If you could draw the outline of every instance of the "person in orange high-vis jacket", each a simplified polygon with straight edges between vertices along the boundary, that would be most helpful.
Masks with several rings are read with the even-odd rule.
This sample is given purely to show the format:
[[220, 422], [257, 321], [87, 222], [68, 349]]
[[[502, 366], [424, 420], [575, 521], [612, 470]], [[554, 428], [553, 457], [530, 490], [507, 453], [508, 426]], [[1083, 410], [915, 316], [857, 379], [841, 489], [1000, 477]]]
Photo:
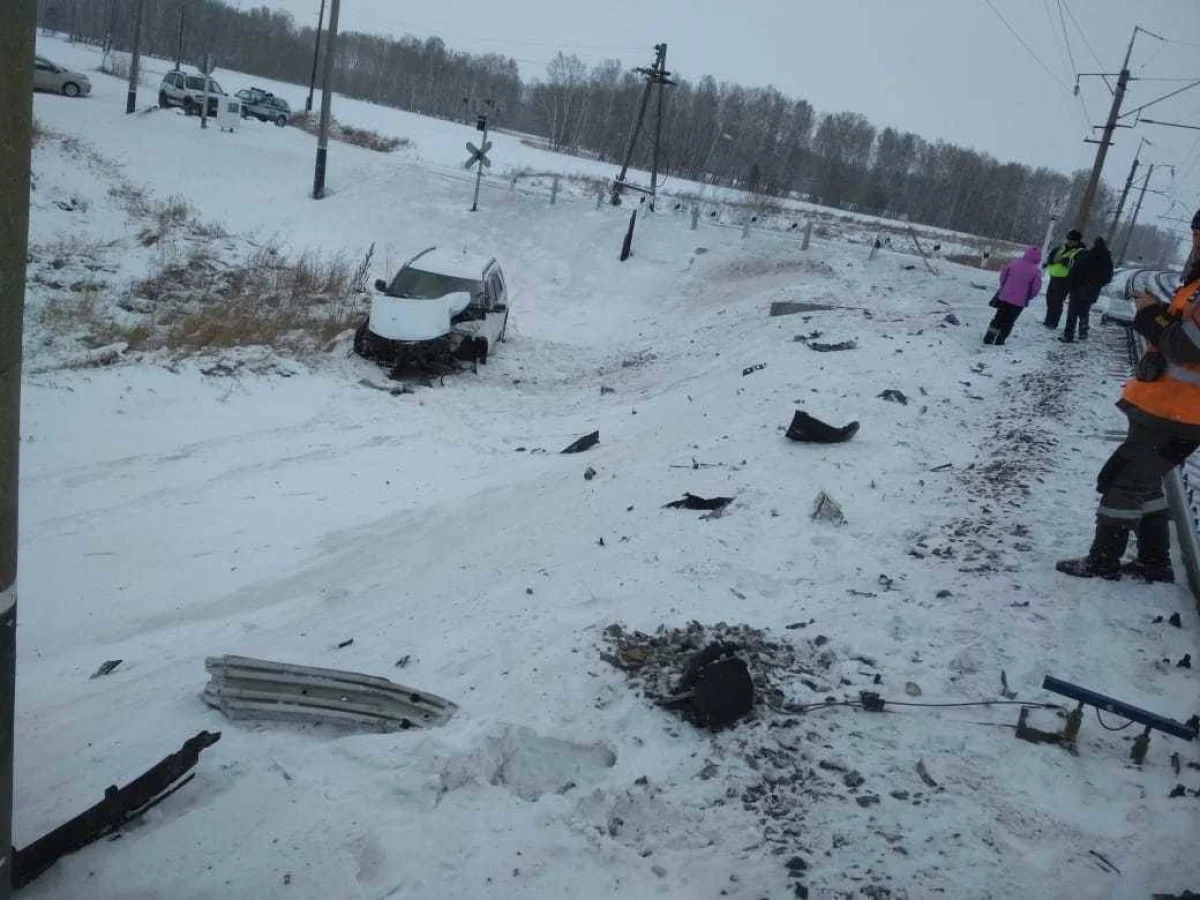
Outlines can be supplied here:
[[[1138, 310], [1132, 326], [1150, 345], [1138, 364], [1134, 379], [1125, 386], [1119, 405], [1130, 422], [1127, 437], [1101, 469], [1096, 488], [1102, 494], [1092, 548], [1086, 557], [1058, 562], [1057, 570], [1076, 577], [1119, 579], [1123, 573], [1136, 575], [1149, 583], [1175, 581], [1170, 559], [1169, 516], [1161, 479], [1200, 446], [1200, 211], [1192, 220], [1193, 248], [1183, 282], [1168, 306], [1146, 292], [1135, 296]], [[1137, 531], [1137, 560], [1121, 566], [1131, 532]]]

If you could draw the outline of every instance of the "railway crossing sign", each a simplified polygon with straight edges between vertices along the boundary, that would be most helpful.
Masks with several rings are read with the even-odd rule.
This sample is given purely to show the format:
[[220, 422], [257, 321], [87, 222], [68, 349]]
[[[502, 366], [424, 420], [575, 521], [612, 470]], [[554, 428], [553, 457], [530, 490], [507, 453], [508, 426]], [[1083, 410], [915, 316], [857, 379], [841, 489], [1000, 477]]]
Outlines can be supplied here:
[[464, 163], [464, 168], [469, 170], [470, 168], [478, 163], [483, 167], [491, 167], [492, 163], [486, 154], [491, 150], [493, 145], [491, 141], [483, 140], [481, 148], [477, 148], [474, 143], [467, 141], [466, 148], [471, 155], [468, 160]]

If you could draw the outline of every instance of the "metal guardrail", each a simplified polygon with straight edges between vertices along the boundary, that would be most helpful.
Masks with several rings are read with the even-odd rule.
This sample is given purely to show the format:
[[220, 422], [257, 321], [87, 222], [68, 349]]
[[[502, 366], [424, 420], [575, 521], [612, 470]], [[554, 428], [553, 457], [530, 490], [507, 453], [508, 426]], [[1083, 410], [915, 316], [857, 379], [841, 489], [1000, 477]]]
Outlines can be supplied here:
[[[1200, 607], [1200, 461], [1194, 455], [1173, 470], [1164, 479], [1164, 490], [1176, 528], [1176, 536], [1185, 569], [1188, 587]], [[1142, 270], [1132, 274], [1126, 284], [1126, 294], [1130, 299], [1133, 292], [1139, 288], [1149, 290], [1165, 300], [1169, 300], [1174, 292], [1170, 284], [1171, 273], [1153, 272]], [[1145, 340], [1129, 327], [1130, 363], [1134, 366], [1146, 348]]]

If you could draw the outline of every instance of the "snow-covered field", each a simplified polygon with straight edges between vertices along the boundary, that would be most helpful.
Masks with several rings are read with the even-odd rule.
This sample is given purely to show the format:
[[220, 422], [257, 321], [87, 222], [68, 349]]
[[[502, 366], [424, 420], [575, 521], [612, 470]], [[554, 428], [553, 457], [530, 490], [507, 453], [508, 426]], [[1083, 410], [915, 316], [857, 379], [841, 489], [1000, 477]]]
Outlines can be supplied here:
[[[801, 882], [817, 897], [1144, 897], [1200, 884], [1200, 800], [1167, 797], [1177, 783], [1200, 789], [1197, 747], [1156, 734], [1144, 767], [1127, 762], [1134, 729], [1111, 735], [1088, 718], [1077, 754], [1015, 740], [1016, 707], [831, 709], [784, 717], [768, 710], [719, 736], [700, 732], [644, 700], [602, 656], [606, 629], [746, 622], [793, 646], [802, 665], [778, 686], [799, 705], [876, 690], [889, 700], [954, 703], [999, 698], [1002, 673], [1019, 700], [1051, 701], [1040, 682], [1048, 672], [1182, 720], [1199, 711], [1195, 675], [1174, 663], [1199, 649], [1190, 598], [1182, 588], [1070, 581], [1052, 572], [1056, 557], [1086, 550], [1095, 503], [1094, 476], [1119, 428], [1117, 333], [1097, 327], [1092, 345], [1059, 346], [1028, 312], [1006, 348], [981, 346], [993, 275], [946, 264], [935, 278], [914, 257], [829, 239], [802, 253], [795, 238], [709, 227], [691, 232], [685, 216], [641, 217], [631, 261], [617, 262], [626, 213], [490, 186], [472, 215], [468, 183], [451, 172], [472, 130], [373, 107], [369, 123], [339, 99], [336, 116], [415, 140], [415, 150], [384, 154], [333, 144], [328, 199], [309, 201], [314, 139], [253, 121], [227, 135], [170, 111], [123, 116], [124, 85], [97, 73], [89, 100], [37, 96], [35, 114], [52, 135], [37, 148], [25, 393], [15, 839], [21, 847], [129, 780], [201, 729], [223, 731], [188, 785], [123, 833], [64, 859], [24, 893], [27, 897], [164, 898], [792, 897]], [[361, 386], [384, 373], [336, 347], [295, 359], [247, 349], [179, 360], [160, 350], [96, 368], [53, 311], [79, 293], [111, 312], [147, 274], [203, 246], [232, 259], [272, 239], [291, 252], [376, 256], [371, 280], [430, 244], [496, 253], [516, 294], [509, 340], [482, 369], [400, 397]], [[230, 653], [379, 674], [451, 699], [462, 708], [445, 728], [385, 736], [227, 722], [201, 702], [205, 657]], [[128, 189], [183, 198], [206, 233], [185, 224], [146, 247]], [[795, 445], [782, 432], [798, 407], [836, 424], [859, 419], [862, 432], [847, 445]], [[736, 497], [721, 518], [661, 508], [685, 492]], [[810, 518], [820, 490], [843, 506], [842, 527]], [[768, 305], [783, 299], [837, 308], [769, 319]], [[40, 52], [77, 67], [89, 51], [44, 40]], [[122, 327], [153, 326], [157, 311], [126, 302]], [[556, 452], [596, 428], [601, 445], [581, 457]], [[524, 148], [542, 167], [586, 164]], [[856, 350], [816, 353], [809, 344], [853, 339]], [[88, 679], [105, 659], [124, 660], [109, 677]], [[255, 80], [220, 76], [229, 92]], [[1153, 620], [1181, 612], [1182, 630]]]

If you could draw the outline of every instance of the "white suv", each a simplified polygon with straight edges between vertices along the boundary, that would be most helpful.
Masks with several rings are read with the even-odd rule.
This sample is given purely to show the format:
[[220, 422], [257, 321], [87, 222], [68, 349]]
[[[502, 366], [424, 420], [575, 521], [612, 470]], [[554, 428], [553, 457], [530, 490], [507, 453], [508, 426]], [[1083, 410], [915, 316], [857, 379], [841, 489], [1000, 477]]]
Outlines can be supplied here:
[[[189, 73], [179, 70], [175, 70], [166, 74], [160, 85], [158, 101], [160, 107], [178, 106], [183, 108], [187, 115], [199, 115], [204, 101], [205, 89], [205, 75], [198, 73]], [[225, 94], [215, 80], [208, 78], [209, 105], [207, 114], [211, 117], [216, 117], [218, 104]]]

